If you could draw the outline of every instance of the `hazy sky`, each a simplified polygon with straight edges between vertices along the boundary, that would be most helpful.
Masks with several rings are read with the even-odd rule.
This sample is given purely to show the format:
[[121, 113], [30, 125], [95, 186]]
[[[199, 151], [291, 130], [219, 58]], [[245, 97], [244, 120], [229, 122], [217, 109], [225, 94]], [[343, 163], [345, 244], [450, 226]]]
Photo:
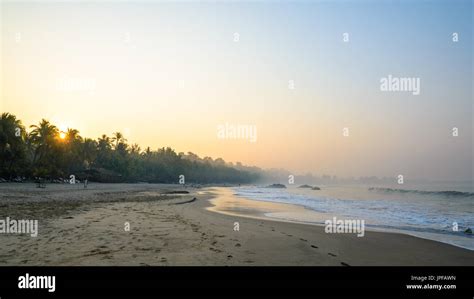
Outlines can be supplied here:
[[[68, 3], [57, 1], [16, 2], [10, 1], [2, 4], [1, 58], [2, 70], [0, 110], [15, 114], [28, 126], [45, 117], [63, 129], [69, 126], [79, 129], [83, 136], [94, 137], [118, 131], [125, 132], [129, 142], [151, 147], [172, 146], [175, 150], [263, 167], [285, 168], [293, 172], [351, 176], [372, 175], [393, 177], [402, 173], [406, 178], [447, 179], [471, 179], [473, 171], [473, 112], [472, 1], [382, 1], [218, 2], [167, 2], [95, 1]], [[420, 95], [409, 92], [382, 92], [380, 80], [388, 76], [420, 78]], [[254, 125], [258, 133], [256, 141], [218, 138], [218, 125]], [[452, 136], [453, 126], [459, 129], [459, 137]], [[458, 34], [458, 42], [453, 41], [453, 32]], [[343, 129], [348, 128], [349, 136], [343, 136]]]

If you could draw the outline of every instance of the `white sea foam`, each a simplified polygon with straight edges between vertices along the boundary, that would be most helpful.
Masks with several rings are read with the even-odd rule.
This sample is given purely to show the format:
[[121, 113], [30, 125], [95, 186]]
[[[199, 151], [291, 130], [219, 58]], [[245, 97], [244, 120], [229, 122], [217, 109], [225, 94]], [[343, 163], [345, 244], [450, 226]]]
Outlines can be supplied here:
[[[465, 197], [436, 196], [431, 193], [414, 194], [410, 192], [402, 193], [386, 192], [375, 192], [367, 187], [339, 187], [324, 187], [320, 191], [297, 188], [279, 189], [252, 187], [240, 187], [234, 189], [235, 195], [255, 200], [298, 205], [310, 209], [316, 213], [312, 222], [316, 224], [323, 224], [322, 219], [329, 219], [334, 216], [351, 219], [364, 219], [368, 229], [388, 231], [394, 231], [452, 244], [457, 246], [474, 250], [474, 237], [463, 232], [467, 227], [474, 229], [474, 198], [469, 196]], [[297, 215], [292, 214], [293, 221], [309, 222], [306, 214], [299, 219]]]

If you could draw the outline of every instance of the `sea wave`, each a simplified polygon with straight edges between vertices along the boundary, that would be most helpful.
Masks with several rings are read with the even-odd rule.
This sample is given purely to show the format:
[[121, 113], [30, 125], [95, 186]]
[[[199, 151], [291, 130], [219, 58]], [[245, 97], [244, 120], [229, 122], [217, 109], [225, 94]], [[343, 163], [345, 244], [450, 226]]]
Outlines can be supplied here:
[[[417, 190], [410, 190], [383, 188], [371, 188], [368, 192], [366, 187], [360, 189], [360, 192], [350, 189], [357, 197], [345, 197], [343, 191], [340, 195], [326, 193], [308, 194], [299, 189], [292, 190], [284, 189], [266, 189], [255, 187], [234, 188], [234, 195], [254, 200], [299, 205], [318, 213], [314, 219], [314, 223], [321, 223], [321, 219], [335, 215], [340, 218], [357, 219], [364, 219], [367, 227], [384, 230], [412, 234], [422, 237], [452, 244], [474, 250], [473, 235], [468, 234], [464, 231], [474, 226], [473, 217], [474, 213], [469, 197], [473, 195], [472, 193], [456, 191], [444, 191], [440, 192], [432, 191], [421, 191], [423, 195], [440, 194], [440, 201], [432, 201], [429, 197], [425, 196], [411, 200], [398, 199], [383, 193], [379, 193], [376, 198], [370, 197], [357, 198], [366, 193], [376, 190], [387, 192], [398, 192], [411, 194], [421, 192]], [[456, 196], [466, 200], [453, 200], [448, 196]], [[309, 221], [305, 217], [303, 221]]]
[[454, 197], [463, 198], [470, 197], [474, 198], [474, 193], [470, 192], [452, 191], [436, 191], [414, 190], [407, 189], [385, 188], [375, 187], [371, 187], [367, 189], [370, 191], [375, 191], [388, 193], [413, 194], [425, 195], [429, 196], [436, 195], [434, 196]]

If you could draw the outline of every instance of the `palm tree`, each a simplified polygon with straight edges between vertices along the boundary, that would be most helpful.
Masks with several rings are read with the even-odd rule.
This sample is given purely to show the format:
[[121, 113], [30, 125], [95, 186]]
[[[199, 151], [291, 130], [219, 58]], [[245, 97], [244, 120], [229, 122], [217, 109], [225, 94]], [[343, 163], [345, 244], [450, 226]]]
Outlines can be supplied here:
[[96, 166], [100, 168], [107, 168], [112, 169], [114, 164], [113, 161], [112, 141], [111, 138], [104, 134], [98, 139], [98, 143], [97, 146], [98, 150], [96, 162]]
[[115, 148], [116, 150], [118, 146], [121, 142], [122, 143], [126, 142], [126, 140], [123, 135], [123, 134], [119, 132], [115, 132], [114, 134], [113, 132], [113, 136], [111, 140], [114, 141], [115, 141]]
[[84, 167], [83, 147], [82, 138], [79, 134], [79, 130], [68, 128], [63, 137], [63, 139], [58, 139], [57, 144], [61, 151], [61, 156], [57, 159], [61, 160], [61, 169], [68, 175], [76, 171], [81, 171]]
[[30, 133], [30, 139], [32, 143], [35, 147], [35, 151], [34, 155], [33, 162], [34, 163], [38, 161], [42, 161], [47, 152], [50, 150], [54, 143], [54, 139], [58, 136], [59, 132], [58, 128], [43, 118], [39, 125], [35, 125], [29, 126], [33, 129]]
[[4, 173], [11, 176], [15, 165], [20, 163], [25, 157], [26, 147], [24, 141], [26, 135], [26, 131], [20, 120], [16, 119], [16, 116], [8, 113], [2, 113], [0, 117], [0, 173]]
[[124, 143], [125, 142], [122, 142], [118, 143], [118, 144], [115, 149], [115, 152], [120, 154], [124, 156], [128, 154], [128, 144]]
[[137, 155], [139, 154], [141, 150], [140, 146], [136, 143], [132, 145], [130, 149], [130, 153], [133, 154], [137, 154]]
[[86, 169], [89, 169], [95, 160], [97, 156], [97, 142], [89, 138], [85, 138], [83, 143], [81, 145], [81, 158], [84, 165]]
[[98, 140], [98, 147], [100, 151], [103, 151], [111, 149], [111, 138], [104, 134]]
[[25, 130], [20, 120], [16, 119], [16, 116], [9, 113], [2, 113], [0, 117], [0, 149], [4, 149], [13, 143], [23, 139], [21, 138], [24, 137]]
[[79, 135], [79, 131], [75, 129], [68, 128], [67, 133], [66, 131], [66, 136], [65, 138], [68, 143], [71, 143], [77, 141], [81, 141], [82, 139], [83, 138]]
[[43, 118], [39, 124], [31, 126], [31, 131], [28, 135], [25, 129], [13, 114], [3, 113], [0, 117], [0, 176], [5, 177], [22, 176], [49, 177], [53, 178], [71, 174], [83, 174], [87, 176], [98, 172], [97, 179], [118, 182], [144, 180], [152, 182], [174, 182], [179, 175], [186, 172], [191, 181], [210, 182], [251, 182], [257, 180], [261, 171], [257, 167], [255, 171], [249, 171], [239, 163], [234, 167], [229, 167], [224, 160], [219, 158], [215, 160], [209, 157], [202, 159], [190, 152], [186, 156], [182, 153], [177, 154], [172, 148], [166, 147], [153, 151], [148, 146], [143, 153], [137, 143], [129, 147], [123, 135], [119, 132], [115, 132], [113, 138], [103, 135], [96, 140], [81, 137], [78, 130], [68, 129], [65, 135], [59, 135], [59, 129]]
[[151, 157], [152, 153], [152, 151], [150, 147], [148, 146], [142, 154], [143, 156], [147, 157]]

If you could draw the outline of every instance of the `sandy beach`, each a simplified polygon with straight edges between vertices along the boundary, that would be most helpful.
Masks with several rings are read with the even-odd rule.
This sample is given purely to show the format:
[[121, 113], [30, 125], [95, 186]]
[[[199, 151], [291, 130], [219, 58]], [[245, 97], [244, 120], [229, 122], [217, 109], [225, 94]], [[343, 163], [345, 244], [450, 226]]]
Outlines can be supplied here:
[[[91, 266], [133, 265], [212, 266], [236, 266], [240, 265], [277, 266], [287, 265], [312, 266], [427, 265], [474, 265], [474, 252], [446, 244], [395, 233], [367, 232], [363, 238], [348, 234], [326, 234], [321, 226], [275, 221], [262, 218], [261, 210], [274, 213], [298, 211], [299, 207], [279, 204], [240, 200], [231, 197], [227, 188], [185, 188], [175, 185], [149, 184], [101, 184], [91, 183], [86, 190], [81, 185], [51, 184], [44, 189], [37, 189], [34, 184], [25, 183], [21, 184], [9, 183], [0, 185], [0, 219], [38, 219], [38, 236], [11, 234], [0, 234], [0, 265]], [[175, 194], [184, 190], [190, 194]], [[234, 230], [237, 221], [239, 231]]]

